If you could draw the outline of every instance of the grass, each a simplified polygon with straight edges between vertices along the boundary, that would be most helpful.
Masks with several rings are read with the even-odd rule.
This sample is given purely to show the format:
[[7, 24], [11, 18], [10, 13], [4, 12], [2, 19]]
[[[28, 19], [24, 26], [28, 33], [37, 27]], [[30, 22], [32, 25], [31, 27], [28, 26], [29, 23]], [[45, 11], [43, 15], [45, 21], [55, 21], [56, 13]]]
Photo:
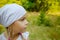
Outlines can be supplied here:
[[28, 28], [27, 29], [30, 33], [29, 39], [32, 40], [60, 40], [60, 31], [59, 33], [60, 29], [60, 26], [52, 27], [54, 26], [51, 27], [45, 26], [42, 24], [41, 26], [37, 26], [36, 22], [39, 14], [35, 12], [29, 12], [27, 15], [27, 19], [29, 22]]
[[[58, 29], [54, 28], [50, 27], [52, 28], [48, 27], [46, 27], [42, 25], [40, 26], [35, 26], [31, 27], [33, 26], [28, 27], [28, 29], [30, 33], [30, 40], [60, 40], [60, 34], [58, 34], [58, 31], [57, 33]], [[60, 28], [59, 30], [60, 31]]]

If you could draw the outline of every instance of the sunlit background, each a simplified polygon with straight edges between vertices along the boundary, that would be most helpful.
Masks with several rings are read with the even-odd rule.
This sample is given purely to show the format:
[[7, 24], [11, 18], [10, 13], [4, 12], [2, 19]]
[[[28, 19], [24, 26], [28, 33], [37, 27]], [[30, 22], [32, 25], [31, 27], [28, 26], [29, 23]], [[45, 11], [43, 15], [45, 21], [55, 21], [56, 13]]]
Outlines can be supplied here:
[[[16, 3], [23, 6], [27, 11], [27, 16], [26, 14], [27, 17], [28, 22], [29, 20], [29, 25], [28, 25], [27, 29], [30, 33], [29, 38], [31, 40], [60, 40], [60, 0], [0, 0], [0, 7], [4, 6], [6, 4]], [[4, 32], [5, 30], [5, 29], [1, 24], [0, 26], [0, 34]]]

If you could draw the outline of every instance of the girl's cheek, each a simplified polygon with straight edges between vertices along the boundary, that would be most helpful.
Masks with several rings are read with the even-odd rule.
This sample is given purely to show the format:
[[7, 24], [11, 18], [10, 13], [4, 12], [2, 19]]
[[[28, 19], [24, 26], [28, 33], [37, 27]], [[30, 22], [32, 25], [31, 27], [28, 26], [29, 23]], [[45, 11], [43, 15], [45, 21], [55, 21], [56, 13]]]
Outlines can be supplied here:
[[25, 31], [25, 27], [24, 22], [19, 22], [17, 25], [19, 30], [17, 30], [21, 32]]
[[24, 28], [21, 24], [18, 26], [20, 30], [23, 30]]
[[26, 30], [24, 26], [21, 25], [20, 28], [21, 31], [24, 32]]
[[23, 22], [22, 22], [19, 24], [21, 29], [24, 29], [24, 25], [25, 26]]

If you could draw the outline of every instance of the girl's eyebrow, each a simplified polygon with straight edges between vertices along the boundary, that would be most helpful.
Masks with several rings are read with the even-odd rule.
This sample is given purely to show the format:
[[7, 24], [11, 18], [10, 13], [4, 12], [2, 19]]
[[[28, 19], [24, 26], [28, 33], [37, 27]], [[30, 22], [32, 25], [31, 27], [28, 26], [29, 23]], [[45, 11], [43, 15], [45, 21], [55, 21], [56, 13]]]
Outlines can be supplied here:
[[24, 16], [19, 19], [20, 20], [25, 19], [27, 17]]
[[25, 19], [26, 17], [25, 16], [20, 19]]
[[26, 18], [25, 14], [22, 18], [21, 16], [21, 19]]

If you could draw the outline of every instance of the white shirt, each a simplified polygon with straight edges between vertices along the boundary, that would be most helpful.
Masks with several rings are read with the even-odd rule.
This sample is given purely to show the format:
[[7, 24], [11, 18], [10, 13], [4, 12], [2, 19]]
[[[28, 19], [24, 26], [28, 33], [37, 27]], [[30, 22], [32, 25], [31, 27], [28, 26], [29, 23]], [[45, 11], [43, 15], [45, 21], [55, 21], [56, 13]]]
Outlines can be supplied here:
[[[22, 34], [25, 39], [27, 39], [29, 35], [29, 32], [25, 32], [23, 33]], [[0, 40], [7, 40], [5, 36], [4, 37], [4, 33], [0, 35]], [[21, 36], [19, 35], [20, 36], [16, 39], [18, 40], [22, 40]]]

